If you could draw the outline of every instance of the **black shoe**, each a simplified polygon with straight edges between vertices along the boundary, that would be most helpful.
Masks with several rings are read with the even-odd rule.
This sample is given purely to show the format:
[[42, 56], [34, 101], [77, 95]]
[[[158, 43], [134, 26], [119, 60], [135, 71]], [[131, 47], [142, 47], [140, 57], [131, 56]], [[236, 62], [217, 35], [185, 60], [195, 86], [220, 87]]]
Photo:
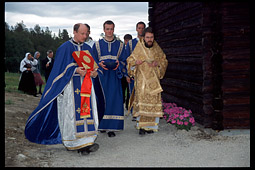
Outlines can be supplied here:
[[146, 133], [150, 134], [155, 132], [152, 130], [146, 130]]
[[81, 153], [81, 155], [87, 155], [91, 152], [94, 152], [98, 150], [99, 149], [99, 145], [96, 143], [95, 143], [91, 145], [80, 149], [78, 149], [78, 153], [82, 152]]
[[100, 130], [101, 133], [105, 133], [107, 131], [103, 130]]
[[132, 121], [136, 121], [136, 117], [132, 117]]
[[99, 145], [96, 143], [93, 144], [89, 146], [88, 147], [88, 151], [90, 152], [94, 152], [98, 150], [99, 149]]
[[35, 97], [38, 97], [37, 94], [32, 95]]
[[116, 136], [114, 132], [110, 131], [109, 133], [108, 131], [108, 137], [115, 137]]
[[141, 136], [145, 135], [145, 130], [144, 129], [140, 129], [139, 131], [139, 135], [143, 135]]
[[82, 155], [87, 155], [91, 152], [89, 152], [87, 147], [85, 147], [77, 150], [79, 154], [80, 152], [81, 154]]

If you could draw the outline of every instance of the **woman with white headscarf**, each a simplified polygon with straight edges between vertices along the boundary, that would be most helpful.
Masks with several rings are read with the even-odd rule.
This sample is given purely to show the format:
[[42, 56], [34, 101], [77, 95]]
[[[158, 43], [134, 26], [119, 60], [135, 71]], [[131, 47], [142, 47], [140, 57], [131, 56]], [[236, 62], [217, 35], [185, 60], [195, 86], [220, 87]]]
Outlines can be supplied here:
[[37, 64], [32, 66], [32, 70], [34, 77], [35, 85], [40, 87], [39, 88], [38, 94], [41, 94], [42, 96], [42, 92], [41, 90], [43, 83], [44, 85], [44, 80], [43, 82], [40, 72], [40, 62], [39, 58], [40, 56], [40, 52], [38, 51], [37, 50], [34, 54], [34, 59], [38, 61], [38, 63]]
[[20, 66], [21, 76], [18, 89], [19, 90], [23, 91], [25, 93], [33, 95], [36, 97], [37, 97], [36, 94], [37, 91], [35, 83], [33, 74], [31, 70], [32, 66], [37, 64], [37, 60], [35, 60], [29, 52], [25, 54], [25, 58], [21, 61]]

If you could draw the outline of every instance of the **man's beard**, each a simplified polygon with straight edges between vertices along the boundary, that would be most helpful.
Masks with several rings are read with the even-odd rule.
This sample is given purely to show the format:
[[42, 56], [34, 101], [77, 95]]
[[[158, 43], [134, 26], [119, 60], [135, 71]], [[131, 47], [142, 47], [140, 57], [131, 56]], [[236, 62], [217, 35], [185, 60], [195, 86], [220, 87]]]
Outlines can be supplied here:
[[150, 48], [153, 46], [153, 42], [151, 41], [148, 42], [152, 42], [151, 45], [147, 44], [144, 40], [145, 46], [145, 47]]

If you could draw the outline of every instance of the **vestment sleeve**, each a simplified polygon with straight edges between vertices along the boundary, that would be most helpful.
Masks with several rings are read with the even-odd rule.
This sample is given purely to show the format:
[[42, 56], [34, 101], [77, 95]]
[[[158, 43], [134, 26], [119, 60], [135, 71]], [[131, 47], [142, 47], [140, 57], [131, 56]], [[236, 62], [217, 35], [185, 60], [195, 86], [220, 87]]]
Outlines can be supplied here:
[[161, 80], [164, 76], [168, 65], [168, 59], [167, 61], [166, 56], [164, 52], [160, 49], [160, 55], [158, 56], [160, 56], [158, 60], [159, 62], [158, 61], [159, 65], [159, 77]]
[[128, 74], [130, 77], [134, 77], [135, 75], [136, 68], [135, 63], [135, 59], [132, 55], [128, 57], [127, 60], [127, 64]]

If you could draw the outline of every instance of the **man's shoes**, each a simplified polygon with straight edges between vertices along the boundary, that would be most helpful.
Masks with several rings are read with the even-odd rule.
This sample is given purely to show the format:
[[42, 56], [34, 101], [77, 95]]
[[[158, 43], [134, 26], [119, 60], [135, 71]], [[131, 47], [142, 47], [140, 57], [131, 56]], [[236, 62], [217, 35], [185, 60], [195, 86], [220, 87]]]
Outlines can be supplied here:
[[146, 130], [146, 133], [150, 134], [155, 132], [152, 130]]
[[143, 136], [144, 134], [145, 136], [145, 130], [144, 129], [140, 129], [139, 131], [139, 135]]
[[107, 133], [108, 135], [108, 137], [115, 137], [116, 136], [114, 132], [111, 131]]
[[103, 130], [100, 130], [101, 133], [105, 133], [107, 131]]
[[155, 132], [152, 130], [148, 130], [140, 129], [139, 131], [139, 135], [145, 135], [145, 133], [146, 133], [150, 134]]
[[78, 153], [81, 153], [81, 155], [87, 155], [91, 152], [94, 152], [98, 150], [99, 149], [99, 145], [96, 143], [93, 144], [80, 149], [78, 149]]

